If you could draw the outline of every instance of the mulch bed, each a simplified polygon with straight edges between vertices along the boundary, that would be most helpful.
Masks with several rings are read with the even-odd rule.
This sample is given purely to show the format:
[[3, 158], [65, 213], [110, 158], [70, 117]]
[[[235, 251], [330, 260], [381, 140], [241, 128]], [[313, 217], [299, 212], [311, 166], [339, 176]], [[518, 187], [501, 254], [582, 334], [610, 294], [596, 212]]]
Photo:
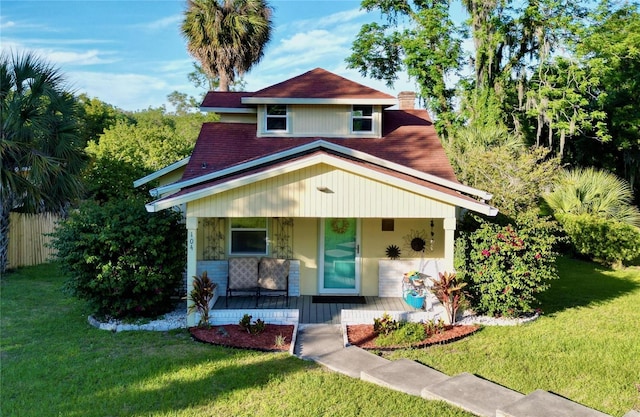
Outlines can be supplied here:
[[[255, 335], [250, 334], [235, 323], [230, 325], [213, 326], [209, 328], [190, 327], [189, 331], [194, 339], [201, 342], [228, 347], [248, 349], [273, 352], [288, 351], [291, 345], [293, 337], [294, 325], [281, 325], [267, 324], [264, 331], [262, 333]], [[284, 343], [280, 346], [275, 345], [276, 337], [280, 335], [285, 337]]]
[[479, 330], [481, 326], [475, 325], [462, 325], [446, 326], [445, 331], [441, 333], [437, 333], [429, 336], [422, 341], [414, 344], [401, 346], [390, 346], [380, 347], [375, 344], [377, 336], [373, 329], [373, 325], [365, 324], [358, 325], [347, 325], [347, 335], [349, 343], [366, 350], [389, 351], [404, 348], [421, 348], [433, 345], [450, 343], [459, 340], [472, 334]]

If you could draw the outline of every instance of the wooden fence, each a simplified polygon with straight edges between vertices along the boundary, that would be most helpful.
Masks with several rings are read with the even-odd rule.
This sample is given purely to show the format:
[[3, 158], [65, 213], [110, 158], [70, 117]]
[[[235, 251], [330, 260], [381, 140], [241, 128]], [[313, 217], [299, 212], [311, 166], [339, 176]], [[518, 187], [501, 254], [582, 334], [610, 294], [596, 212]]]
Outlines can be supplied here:
[[52, 233], [60, 216], [47, 213], [39, 214], [32, 214], [10, 213], [9, 249], [8, 253], [9, 267], [14, 268], [22, 266], [36, 265], [50, 261], [51, 256], [54, 250], [46, 245], [52, 239], [45, 234]]

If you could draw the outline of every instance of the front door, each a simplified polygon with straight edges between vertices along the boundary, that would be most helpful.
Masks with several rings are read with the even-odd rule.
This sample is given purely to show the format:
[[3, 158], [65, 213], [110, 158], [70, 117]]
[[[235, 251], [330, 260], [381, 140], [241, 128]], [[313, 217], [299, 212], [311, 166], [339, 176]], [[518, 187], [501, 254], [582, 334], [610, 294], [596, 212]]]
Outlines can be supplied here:
[[320, 247], [319, 279], [320, 283], [319, 293], [324, 294], [358, 294], [360, 290], [359, 268], [360, 250], [358, 235], [358, 220], [353, 218], [328, 218], [321, 220]]

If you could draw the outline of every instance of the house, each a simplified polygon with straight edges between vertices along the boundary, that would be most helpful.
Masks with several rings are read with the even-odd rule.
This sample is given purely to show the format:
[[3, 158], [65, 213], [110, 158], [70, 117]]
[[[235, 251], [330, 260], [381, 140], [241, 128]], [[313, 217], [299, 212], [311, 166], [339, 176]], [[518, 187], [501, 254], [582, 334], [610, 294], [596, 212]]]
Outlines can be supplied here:
[[[462, 209], [494, 216], [498, 211], [486, 203], [491, 195], [458, 182], [426, 110], [414, 109], [415, 94], [404, 92], [397, 98], [318, 68], [255, 92], [208, 92], [200, 109], [220, 114], [220, 122], [204, 123], [191, 157], [173, 165], [182, 172], [180, 180], [156, 187], [151, 193], [159, 199], [147, 204], [147, 210], [153, 212], [179, 206], [184, 210], [188, 235], [187, 276], [191, 277], [205, 268], [224, 290], [226, 283], [226, 260], [235, 256], [263, 256], [291, 259], [289, 295], [352, 294], [395, 297], [400, 291], [403, 266], [389, 267], [385, 252], [389, 245], [399, 246], [402, 260], [414, 261], [415, 268], [422, 268], [429, 263], [431, 271], [453, 270], [454, 236], [457, 217]], [[171, 176], [173, 168], [168, 168], [152, 177]]]

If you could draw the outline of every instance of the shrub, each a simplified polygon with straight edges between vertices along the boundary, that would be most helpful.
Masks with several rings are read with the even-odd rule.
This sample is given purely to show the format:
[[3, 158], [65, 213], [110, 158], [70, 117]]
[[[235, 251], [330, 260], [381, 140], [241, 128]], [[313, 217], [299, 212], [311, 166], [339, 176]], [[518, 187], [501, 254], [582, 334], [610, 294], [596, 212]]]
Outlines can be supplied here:
[[252, 316], [248, 314], [244, 314], [243, 318], [239, 322], [239, 326], [250, 334], [254, 335], [262, 333], [265, 330], [266, 324], [262, 319], [258, 319], [252, 323]]
[[147, 213], [142, 199], [132, 197], [126, 200], [113, 200], [101, 206], [94, 202], [86, 202], [63, 221], [52, 235], [52, 247], [56, 250], [62, 269], [70, 276], [65, 286], [71, 293], [87, 301], [96, 314], [118, 318], [152, 317], [169, 311], [172, 306], [171, 299], [181, 284], [186, 256], [186, 230], [180, 223], [180, 214], [168, 210], [157, 213]]
[[192, 303], [189, 308], [189, 313], [196, 311], [200, 314], [199, 326], [209, 326], [209, 319], [210, 303], [214, 296], [217, 284], [213, 283], [209, 277], [207, 271], [203, 271], [201, 275], [193, 277], [193, 287], [189, 294], [189, 299]]
[[555, 266], [556, 254], [554, 246], [558, 239], [554, 234], [557, 230], [555, 223], [529, 213], [519, 216], [517, 225], [500, 226], [477, 218], [480, 226], [474, 231], [463, 234], [457, 241], [458, 250], [456, 254], [456, 269], [460, 278], [469, 282], [470, 301], [477, 312], [483, 314], [507, 316], [517, 316], [534, 311], [535, 295], [549, 288], [549, 281], [558, 278]]
[[455, 325], [457, 312], [462, 303], [464, 302], [466, 293], [462, 290], [468, 284], [459, 280], [458, 280], [455, 273], [444, 272], [446, 273], [439, 273], [439, 279], [431, 279], [433, 283], [431, 290], [444, 307], [450, 323]]
[[397, 329], [387, 334], [380, 334], [376, 339], [376, 345], [381, 347], [392, 346], [398, 346], [414, 344], [420, 342], [425, 339], [426, 335], [425, 324], [413, 322], [401, 322]]
[[558, 220], [567, 234], [573, 246], [577, 252], [586, 255], [613, 265], [618, 265], [626, 261], [632, 261], [640, 255], [640, 229], [631, 225], [618, 221], [606, 219], [588, 214], [577, 215], [569, 214], [557, 215]]
[[394, 331], [398, 329], [399, 325], [397, 321], [393, 319], [391, 315], [385, 312], [381, 318], [374, 318], [374, 327], [373, 329], [376, 334], [380, 334], [387, 335]]

